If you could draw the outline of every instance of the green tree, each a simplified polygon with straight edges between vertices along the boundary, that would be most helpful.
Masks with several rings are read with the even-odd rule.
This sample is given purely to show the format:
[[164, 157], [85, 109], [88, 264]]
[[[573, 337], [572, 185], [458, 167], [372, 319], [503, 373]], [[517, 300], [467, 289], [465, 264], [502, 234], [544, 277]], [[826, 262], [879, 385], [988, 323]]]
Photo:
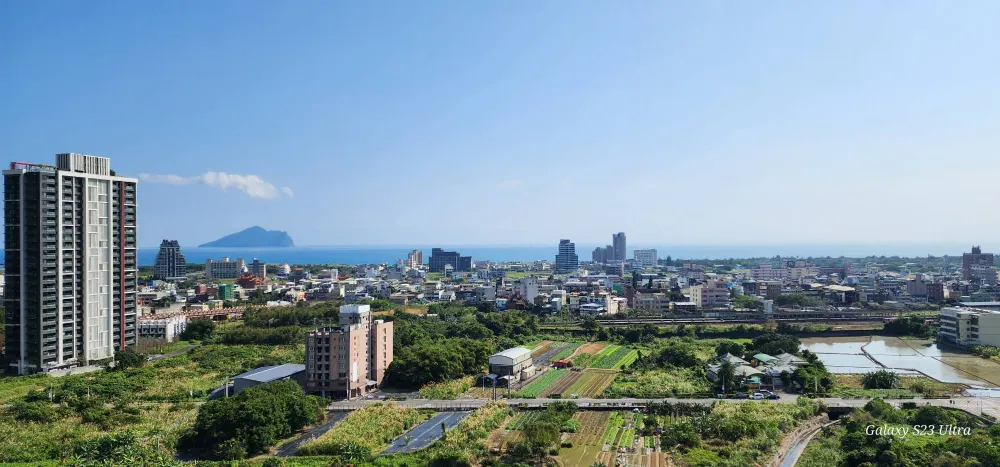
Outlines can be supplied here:
[[111, 369], [114, 371], [123, 371], [128, 369], [141, 367], [147, 362], [147, 356], [137, 352], [132, 347], [127, 347], [126, 349], [116, 352], [114, 356], [115, 366]]
[[874, 372], [866, 373], [862, 378], [862, 382], [865, 389], [894, 389], [899, 387], [900, 379], [897, 373], [883, 369]]
[[744, 355], [744, 349], [743, 345], [737, 342], [733, 341], [725, 340], [716, 345], [715, 350], [715, 354], [718, 356], [722, 356], [728, 353], [736, 356], [741, 357]]
[[784, 353], [789, 353], [794, 354], [798, 352], [802, 342], [797, 337], [789, 335], [775, 333], [771, 332], [755, 337], [750, 344], [750, 351], [753, 353], [762, 353], [774, 356]]
[[722, 361], [718, 369], [717, 376], [718, 376], [717, 383], [720, 388], [724, 388], [725, 392], [731, 392], [736, 384], [735, 372], [736, 368], [730, 361]]
[[237, 459], [247, 456], [253, 456], [263, 453], [280, 440], [290, 436], [299, 429], [321, 418], [320, 406], [315, 398], [305, 395], [295, 381], [285, 380], [249, 388], [233, 397], [208, 402], [200, 408], [191, 434], [182, 444], [191, 447], [220, 446], [216, 454], [225, 459]]
[[183, 340], [205, 340], [211, 337], [215, 333], [216, 325], [213, 320], [206, 318], [196, 318], [187, 323], [184, 330], [180, 335]]

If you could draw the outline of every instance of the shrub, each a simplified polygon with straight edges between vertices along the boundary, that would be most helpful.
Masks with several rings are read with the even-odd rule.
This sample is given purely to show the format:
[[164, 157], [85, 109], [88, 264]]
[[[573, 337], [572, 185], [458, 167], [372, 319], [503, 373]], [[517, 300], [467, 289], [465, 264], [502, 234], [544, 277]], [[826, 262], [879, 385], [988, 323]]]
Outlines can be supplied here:
[[18, 401], [11, 405], [10, 410], [14, 418], [19, 421], [30, 422], [49, 423], [61, 418], [59, 411], [54, 408], [51, 403], [44, 401], [34, 401], [32, 402]]
[[865, 389], [894, 389], [899, 387], [900, 379], [897, 373], [883, 369], [874, 372], [866, 373], [862, 378], [862, 382]]

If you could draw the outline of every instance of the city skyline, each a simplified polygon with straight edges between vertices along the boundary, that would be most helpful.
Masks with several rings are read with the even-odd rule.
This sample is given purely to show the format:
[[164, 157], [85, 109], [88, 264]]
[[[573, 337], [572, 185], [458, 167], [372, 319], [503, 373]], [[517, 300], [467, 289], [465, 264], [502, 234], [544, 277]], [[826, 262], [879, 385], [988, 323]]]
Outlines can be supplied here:
[[[905, 8], [868, 2], [775, 5], [506, 3], [493, 5], [458, 2], [394, 3], [392, 8], [362, 4], [175, 1], [167, 4], [89, 4], [57, 1], [6, 3], [0, 23], [0, 57], [19, 71], [3, 78], [0, 150], [10, 160], [46, 160], [56, 153], [74, 152], [112, 158], [120, 174], [140, 179], [142, 246], [167, 238], [192, 246], [252, 225], [288, 231], [301, 245], [476, 244], [549, 244], [568, 235], [579, 243], [604, 244], [607, 233], [592, 213], [610, 213], [618, 229], [647, 244], [967, 242], [1000, 236], [1000, 223], [987, 216], [1000, 189], [988, 181], [1000, 174], [1000, 160], [992, 155], [1000, 144], [1000, 96], [992, 82], [1000, 66], [993, 58], [992, 19], [1000, 14], [1000, 3], [980, 1], [944, 6], [934, 2], [913, 2]], [[431, 192], [447, 167], [447, 210], [460, 219], [446, 224], [427, 221], [425, 208], [411, 202], [412, 194]], [[379, 209], [341, 210], [337, 216], [314, 216], [314, 200], [356, 197]], [[910, 216], [872, 207], [913, 202]], [[541, 209], [485, 209], [481, 206], [537, 206]], [[608, 179], [622, 180], [608, 193]]]

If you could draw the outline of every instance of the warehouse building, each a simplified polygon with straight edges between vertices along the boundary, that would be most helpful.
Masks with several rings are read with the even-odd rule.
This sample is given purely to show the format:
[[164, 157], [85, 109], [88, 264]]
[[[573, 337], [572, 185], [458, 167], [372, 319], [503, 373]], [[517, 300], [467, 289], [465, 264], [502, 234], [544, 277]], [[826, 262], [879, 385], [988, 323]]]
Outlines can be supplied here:
[[295, 380], [301, 387], [304, 383], [306, 366], [302, 364], [284, 364], [282, 365], [261, 367], [247, 372], [234, 377], [233, 382], [232, 394], [237, 394], [250, 387], [258, 385], [286, 379], [290, 379]]
[[493, 355], [489, 358], [489, 372], [500, 377], [511, 376], [515, 380], [522, 380], [522, 372], [532, 373], [533, 367], [530, 350], [522, 347], [515, 347], [503, 351]]

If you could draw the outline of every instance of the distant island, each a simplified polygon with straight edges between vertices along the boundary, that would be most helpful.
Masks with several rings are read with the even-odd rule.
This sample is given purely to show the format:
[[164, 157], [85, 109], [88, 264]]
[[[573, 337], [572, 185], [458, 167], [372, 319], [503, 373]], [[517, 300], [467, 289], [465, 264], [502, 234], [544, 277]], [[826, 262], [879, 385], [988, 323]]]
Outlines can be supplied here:
[[231, 234], [214, 241], [199, 245], [199, 248], [224, 247], [293, 247], [294, 243], [292, 239], [285, 231], [271, 230], [267, 230], [259, 226], [254, 226], [238, 232]]

